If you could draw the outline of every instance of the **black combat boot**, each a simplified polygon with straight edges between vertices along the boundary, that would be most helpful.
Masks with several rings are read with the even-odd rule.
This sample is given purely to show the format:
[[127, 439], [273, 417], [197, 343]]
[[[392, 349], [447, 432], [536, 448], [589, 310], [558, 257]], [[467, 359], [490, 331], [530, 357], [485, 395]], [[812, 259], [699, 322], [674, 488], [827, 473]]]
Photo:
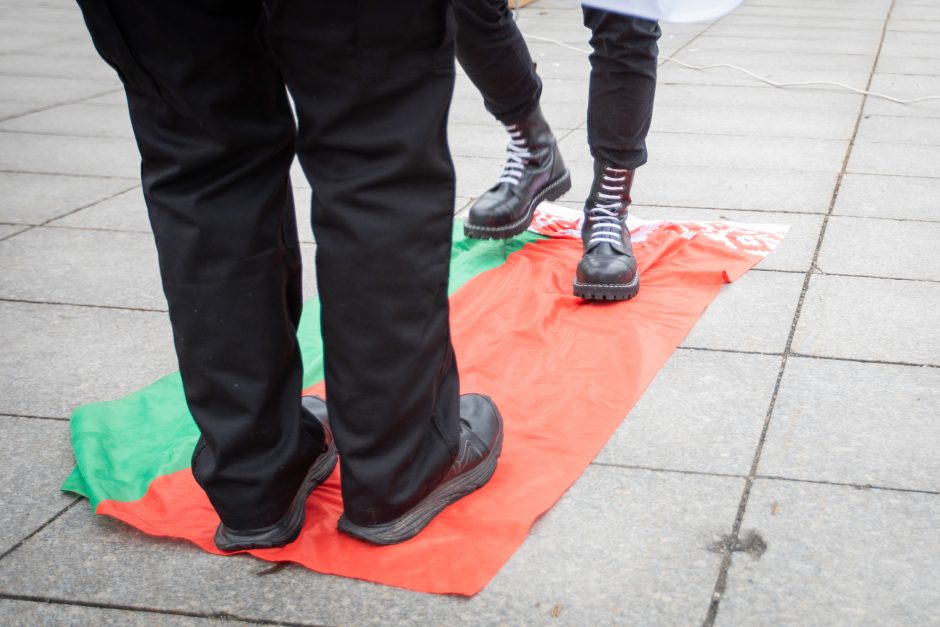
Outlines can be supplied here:
[[464, 229], [468, 237], [482, 239], [507, 239], [525, 230], [531, 222], [536, 206], [544, 200], [555, 200], [570, 189], [570, 175], [564, 164], [555, 138], [539, 107], [529, 115], [505, 127], [512, 138], [507, 148], [509, 156], [497, 184], [480, 196], [470, 208]]
[[584, 209], [584, 223], [582, 229], [584, 254], [577, 268], [574, 284], [574, 296], [591, 300], [626, 300], [635, 296], [639, 289], [639, 279], [627, 222], [628, 208], [631, 202], [630, 191], [635, 171], [614, 168], [595, 161], [593, 185]]

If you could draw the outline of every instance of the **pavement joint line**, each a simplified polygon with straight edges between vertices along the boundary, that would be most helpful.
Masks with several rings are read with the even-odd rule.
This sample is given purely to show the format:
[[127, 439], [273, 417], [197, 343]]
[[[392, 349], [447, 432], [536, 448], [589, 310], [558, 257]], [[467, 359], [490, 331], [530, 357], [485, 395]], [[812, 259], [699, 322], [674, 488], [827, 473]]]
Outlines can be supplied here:
[[0, 118], [0, 122], [4, 122], [37, 113], [50, 110], [62, 106], [81, 103], [85, 101], [111, 94], [123, 90], [123, 88], [111, 88], [106, 91], [96, 93], [79, 98], [70, 100], [62, 101], [40, 107], [27, 111]]
[[909, 222], [930, 224], [934, 224], [940, 221], [940, 216], [936, 219], [912, 218], [901, 218], [889, 217], [871, 216], [847, 214], [833, 214], [832, 217], [839, 218], [848, 218], [885, 221], [902, 222]]
[[212, 620], [235, 621], [246, 624], [261, 625], [270, 625], [288, 627], [329, 627], [326, 625], [315, 623], [305, 623], [246, 617], [222, 611], [218, 612], [194, 612], [182, 610], [150, 607], [118, 603], [88, 601], [47, 596], [9, 593], [0, 590], [0, 599], [101, 609], [107, 609], [141, 613], [197, 618]]
[[895, 277], [868, 275], [842, 273], [826, 272], [821, 270], [817, 267], [814, 267], [814, 274], [821, 276], [830, 276], [850, 278], [861, 278], [882, 280], [891, 281], [900, 281], [924, 283], [940, 283], [940, 279], [929, 279], [917, 278]]
[[21, 135], [25, 134], [34, 135], [40, 135], [50, 137], [64, 137], [88, 139], [123, 140], [133, 140], [133, 135], [116, 135], [96, 134], [55, 131], [49, 131], [26, 129], [18, 129], [0, 128], [0, 133], [12, 135]]
[[790, 355], [796, 357], [812, 359], [850, 362], [881, 365], [887, 365], [911, 367], [922, 368], [940, 368], [940, 364], [936, 364], [896, 361], [845, 357], [821, 355], [815, 355], [796, 352], [791, 351]]
[[168, 313], [168, 309], [163, 309], [97, 304], [35, 300], [27, 299], [21, 299], [4, 297], [0, 296], [0, 302], [40, 305], [46, 305], [70, 307], [80, 307], [85, 308], [129, 311], [147, 313], [159, 313], [164, 314]]
[[[739, 541], [742, 525], [759, 464], [763, 448], [772, 418], [803, 306], [824, 240], [829, 218], [833, 213], [844, 176], [847, 172], [849, 163], [868, 100], [868, 95], [863, 95], [856, 118], [852, 138], [848, 143], [840, 171], [836, 179], [827, 213], [823, 218], [810, 268], [806, 273], [785, 346], [776, 380], [752, 462], [751, 468], [745, 483], [730, 535], [734, 542]], [[726, 589], [728, 576], [732, 563], [732, 553], [728, 550], [723, 556], [722, 561], [712, 594], [707, 614], [702, 624], [703, 627], [714, 627], [720, 606], [721, 599]], [[871, 66], [865, 90], [870, 90], [883, 48], [889, 22], [897, 0], [892, 0], [882, 21], [881, 38]]]
[[0, 412], [0, 417], [24, 419], [29, 420], [41, 420], [65, 422], [69, 422], [71, 418], [64, 417], [42, 416], [37, 415], [19, 414]]
[[823, 216], [826, 212], [812, 212], [778, 209], [744, 208], [738, 208], [714, 206], [674, 205], [669, 204], [641, 203], [635, 203], [630, 206], [642, 213], [643, 208], [664, 208], [687, 209], [701, 210], [745, 212], [756, 213], [776, 213], [800, 216]]
[[[137, 181], [136, 185], [139, 185], [139, 178], [135, 177], [117, 176], [60, 172], [33, 171], [29, 170], [0, 169], [0, 174], [19, 174], [43, 176], [59, 176], [64, 177], [87, 178], [111, 180]], [[300, 188], [303, 189], [310, 189], [308, 188]]]
[[755, 479], [805, 483], [830, 486], [851, 488], [859, 490], [873, 490], [908, 493], [924, 494], [936, 496], [940, 496], [940, 491], [912, 488], [907, 488], [867, 484], [821, 480], [806, 479], [800, 478], [757, 474]]
[[137, 188], [140, 184], [135, 185], [103, 197], [91, 202], [73, 209], [35, 225], [29, 225], [21, 231], [16, 232], [4, 237], [0, 238], [0, 242], [33, 230], [42, 227], [46, 227], [49, 223], [66, 217], [85, 209], [96, 205]]
[[749, 272], [776, 273], [793, 274], [805, 274], [805, 270], [774, 269], [776, 268], [760, 268], [754, 267], [749, 270]]
[[[933, 180], [940, 179], [940, 175], [936, 176], [932, 176], [920, 174], [914, 175], [893, 173], [889, 174], [881, 172], [850, 171], [846, 171], [847, 174], [857, 175], [878, 176], [890, 176], [900, 178], [928, 179]], [[896, 116], [901, 117], [909, 118], [911, 116]], [[920, 118], [913, 117], [912, 119], [916, 120]]]
[[151, 234], [152, 230], [134, 229], [97, 227], [65, 224], [45, 224], [36, 226], [42, 226], [43, 228], [93, 232], [110, 233], [141, 234]]
[[[80, 501], [85, 497], [75, 497], [69, 504], [60, 510], [50, 518], [16, 543], [0, 555], [0, 562], [1, 562], [31, 539], [41, 532], [75, 506]], [[3, 594], [1, 590], [0, 594]]]
[[688, 346], [679, 346], [676, 350], [686, 350], [708, 352], [713, 352], [737, 354], [770, 356], [775, 357], [782, 357], [782, 352], [773, 352], [717, 348], [710, 347]]
[[598, 467], [655, 472], [700, 476], [705, 476], [740, 479], [747, 479], [745, 474], [724, 473], [705, 471], [645, 466], [641, 465], [623, 464], [611, 462], [593, 462], [589, 465]]

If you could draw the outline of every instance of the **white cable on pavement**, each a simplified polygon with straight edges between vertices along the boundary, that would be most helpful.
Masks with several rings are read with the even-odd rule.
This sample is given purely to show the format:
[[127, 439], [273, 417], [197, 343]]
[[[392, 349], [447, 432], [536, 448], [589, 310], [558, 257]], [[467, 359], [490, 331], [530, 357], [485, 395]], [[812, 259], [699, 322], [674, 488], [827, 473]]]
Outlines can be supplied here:
[[[790, 83], [778, 83], [739, 66], [727, 64], [692, 65], [671, 57], [659, 57], [664, 61], [669, 61], [690, 69], [701, 71], [717, 68], [729, 68], [746, 74], [760, 81], [777, 88], [785, 88], [815, 86], [834, 86], [860, 94], [882, 99], [904, 105], [908, 105], [931, 100], [940, 100], [940, 95], [929, 96], [906, 100], [880, 93], [856, 88], [839, 82], [823, 81], [794, 82]], [[590, 50], [577, 47], [555, 39], [543, 37], [522, 33], [525, 38], [554, 44], [584, 54], [590, 54]]]

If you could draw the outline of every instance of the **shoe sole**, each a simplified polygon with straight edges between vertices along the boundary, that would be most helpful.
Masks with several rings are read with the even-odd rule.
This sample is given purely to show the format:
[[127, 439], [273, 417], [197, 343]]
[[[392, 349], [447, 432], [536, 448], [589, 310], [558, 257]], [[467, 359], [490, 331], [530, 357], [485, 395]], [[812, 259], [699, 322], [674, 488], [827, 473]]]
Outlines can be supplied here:
[[535, 208], [545, 200], [552, 201], [557, 199], [571, 189], [570, 171], [566, 169], [562, 176], [552, 181], [535, 195], [527, 208], [526, 213], [519, 219], [507, 225], [492, 227], [474, 225], [464, 222], [464, 235], [473, 239], [508, 239], [526, 230], [530, 225], [534, 215]]
[[495, 472], [503, 441], [502, 417], [494, 406], [500, 421], [500, 429], [495, 446], [481, 463], [469, 471], [437, 486], [429, 495], [402, 516], [390, 522], [378, 525], [364, 526], [358, 525], [350, 521], [343, 515], [339, 518], [338, 529], [342, 532], [359, 539], [377, 545], [390, 545], [400, 543], [414, 537], [445, 508], [485, 485]]
[[632, 282], [626, 285], [610, 284], [600, 284], [582, 283], [578, 281], [574, 281], [573, 290], [574, 296], [587, 300], [597, 300], [618, 301], [629, 300], [636, 296], [639, 290], [639, 275], [637, 274]]
[[243, 532], [225, 529], [220, 525], [216, 532], [215, 543], [220, 550], [231, 551], [279, 547], [294, 541], [299, 535], [304, 523], [306, 501], [312, 491], [326, 480], [332, 473], [337, 463], [337, 452], [335, 443], [331, 442], [326, 451], [322, 453], [309, 470], [285, 517], [273, 525], [263, 531]]

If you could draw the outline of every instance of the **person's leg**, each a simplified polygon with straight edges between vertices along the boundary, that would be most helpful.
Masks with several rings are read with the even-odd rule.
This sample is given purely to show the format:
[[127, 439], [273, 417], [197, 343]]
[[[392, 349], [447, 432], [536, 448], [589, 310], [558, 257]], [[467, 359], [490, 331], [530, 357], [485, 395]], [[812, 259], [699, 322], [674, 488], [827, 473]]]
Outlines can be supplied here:
[[301, 364], [295, 333], [300, 311], [300, 259], [288, 170], [294, 154], [295, 126], [281, 77], [258, 37], [263, 24], [261, 2], [159, 0], [124, 2], [79, 0], [98, 51], [124, 78], [131, 118], [142, 157], [143, 189], [154, 233], [187, 403], [203, 435], [193, 457], [192, 471], [226, 526], [237, 531], [264, 528], [282, 521], [314, 459], [323, 449], [323, 433], [312, 421], [310, 430], [301, 427]]
[[469, 237], [503, 239], [523, 232], [530, 224], [535, 207], [544, 200], [554, 200], [570, 189], [570, 175], [565, 167], [554, 136], [539, 107], [542, 86], [524, 40], [513, 19], [505, 0], [454, 0], [454, 13], [457, 29], [456, 39], [457, 57], [468, 76], [482, 94], [486, 108], [504, 125], [510, 136], [509, 158], [495, 186], [483, 193], [470, 209], [465, 224], [465, 232]]
[[455, 38], [457, 59], [470, 79], [481, 93], [486, 108], [497, 120], [508, 125], [533, 113], [539, 105], [542, 88], [542, 84], [523, 37], [513, 18], [507, 2], [499, 0], [453, 0], [454, 16], [457, 28]]
[[[329, 414], [340, 453], [344, 512], [340, 529], [372, 542], [398, 542], [418, 532], [439, 510], [469, 490], [439, 503], [427, 503], [427, 499], [466, 457], [458, 454], [470, 442], [463, 426], [470, 421], [481, 440], [487, 437], [479, 428], [498, 425], [495, 408], [474, 406], [463, 413], [465, 402], [459, 400], [458, 370], [450, 337], [447, 290], [453, 217], [454, 173], [446, 138], [446, 124], [454, 77], [452, 38], [445, 22], [447, 3], [442, 0], [413, 0], [405, 4], [374, 0], [354, 3], [308, 3], [277, 0], [270, 3], [271, 41], [293, 97], [300, 123], [297, 150], [313, 190], [312, 214], [317, 243], [317, 265]], [[498, 451], [493, 440], [487, 450], [474, 455], [475, 462], [494, 464]]]
[[626, 221], [634, 170], [646, 162], [647, 154], [645, 141], [651, 122], [655, 90], [658, 49], [657, 42], [661, 34], [657, 22], [584, 7], [584, 22], [592, 31], [591, 71], [588, 116], [588, 142], [595, 162], [593, 183], [585, 207], [585, 218], [583, 230], [584, 256], [577, 267], [574, 294], [584, 299], [621, 300], [632, 298], [639, 290], [639, 280]]

